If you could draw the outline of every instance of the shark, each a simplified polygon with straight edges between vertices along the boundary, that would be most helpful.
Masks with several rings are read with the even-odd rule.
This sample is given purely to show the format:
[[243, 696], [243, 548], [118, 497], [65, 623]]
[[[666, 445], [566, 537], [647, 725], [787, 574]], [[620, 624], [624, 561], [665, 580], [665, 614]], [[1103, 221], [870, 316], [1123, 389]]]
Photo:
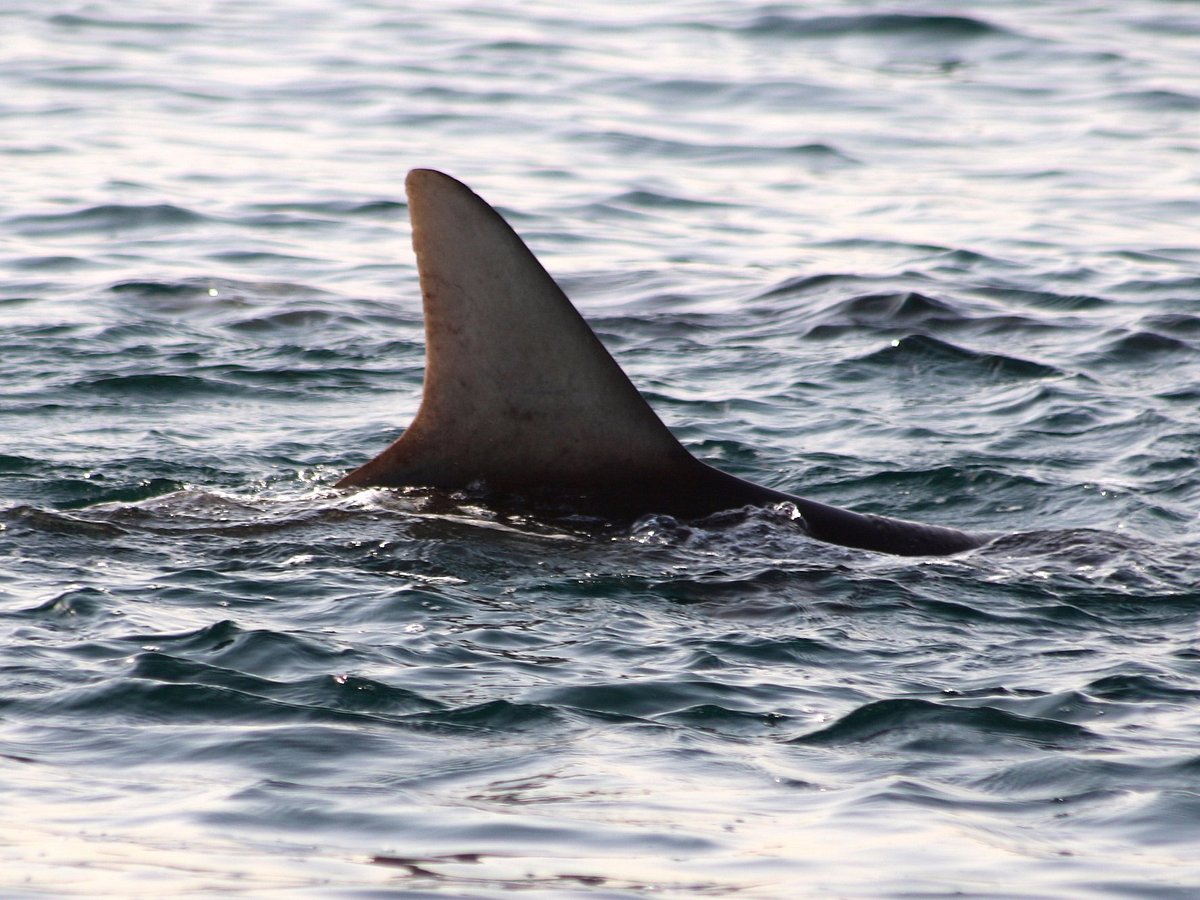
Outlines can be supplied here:
[[744, 507], [782, 507], [812, 539], [853, 548], [909, 556], [954, 554], [983, 546], [992, 536], [847, 510], [746, 481], [703, 462], [685, 448], [649, 405], [552, 277], [509, 224], [492, 206], [457, 179], [433, 169], [414, 169], [405, 181], [424, 314], [426, 357], [422, 398], [414, 419], [389, 447], [336, 482], [338, 488], [401, 487], [480, 492], [500, 503], [629, 522], [653, 513], [690, 521]]

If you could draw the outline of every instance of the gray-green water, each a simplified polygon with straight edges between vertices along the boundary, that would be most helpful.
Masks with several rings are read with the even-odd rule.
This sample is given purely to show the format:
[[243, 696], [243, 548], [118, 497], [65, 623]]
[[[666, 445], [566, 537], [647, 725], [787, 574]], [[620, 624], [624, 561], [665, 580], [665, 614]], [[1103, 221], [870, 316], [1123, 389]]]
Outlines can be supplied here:
[[[0, 885], [5, 896], [48, 895], [626, 896], [1191, 896], [1200, 886], [1200, 528], [1200, 238], [1200, 10], [1191, 2], [920, 4], [262, 2], [6, 4], [0, 14]], [[939, 560], [897, 559], [813, 543], [768, 512], [687, 524], [652, 518], [602, 538], [469, 505], [449, 512], [419, 495], [335, 492], [328, 485], [393, 439], [418, 405], [424, 347], [401, 178], [414, 165], [446, 169], [498, 205], [554, 272], [647, 397], [695, 454], [743, 477], [842, 506], [1011, 535], [976, 553]]]

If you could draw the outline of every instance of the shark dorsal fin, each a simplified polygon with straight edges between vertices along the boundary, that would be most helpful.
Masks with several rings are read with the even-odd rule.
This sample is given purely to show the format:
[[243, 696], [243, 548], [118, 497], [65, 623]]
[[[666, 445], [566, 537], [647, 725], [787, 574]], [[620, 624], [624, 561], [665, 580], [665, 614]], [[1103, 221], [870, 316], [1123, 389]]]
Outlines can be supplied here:
[[913, 555], [953, 553], [983, 545], [988, 536], [847, 511], [744, 481], [701, 463], [680, 445], [643, 399], [551, 277], [500, 215], [466, 186], [438, 171], [414, 170], [406, 181], [425, 314], [427, 355], [423, 400], [411, 426], [385, 451], [338, 482], [338, 487], [411, 486], [448, 489], [481, 488], [530, 500], [564, 501], [570, 509], [626, 518], [656, 512], [691, 518], [744, 505], [791, 504], [811, 537], [852, 547]]
[[403, 485], [461, 488], [476, 484], [503, 491], [524, 493], [540, 488], [560, 490], [606, 483], [647, 480], [695, 462], [644, 400], [546, 270], [502, 217], [464, 184], [440, 172], [420, 168], [409, 173], [406, 185], [424, 308], [427, 358], [422, 403], [411, 425], [390, 448], [340, 481], [340, 486]]

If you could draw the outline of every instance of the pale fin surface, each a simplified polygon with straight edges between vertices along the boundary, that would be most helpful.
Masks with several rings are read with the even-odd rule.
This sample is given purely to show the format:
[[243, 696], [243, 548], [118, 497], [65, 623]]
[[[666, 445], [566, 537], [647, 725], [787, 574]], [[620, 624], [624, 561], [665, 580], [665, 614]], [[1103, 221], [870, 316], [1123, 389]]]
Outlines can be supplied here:
[[500, 490], [523, 491], [544, 484], [573, 485], [609, 481], [618, 476], [650, 477], [690, 457], [633, 386], [556, 283], [503, 218], [465, 185], [439, 172], [421, 169], [409, 173], [406, 183], [425, 317], [427, 356], [423, 397], [418, 413], [404, 435], [384, 453], [341, 481], [341, 485], [418, 485], [460, 488], [476, 481]]

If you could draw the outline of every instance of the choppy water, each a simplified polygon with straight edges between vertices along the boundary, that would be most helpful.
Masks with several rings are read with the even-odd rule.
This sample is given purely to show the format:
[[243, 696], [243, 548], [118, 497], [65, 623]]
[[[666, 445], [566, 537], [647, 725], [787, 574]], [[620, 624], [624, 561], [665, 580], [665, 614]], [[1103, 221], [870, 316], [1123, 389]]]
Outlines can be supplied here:
[[[549, 896], [1189, 896], [1200, 887], [1200, 474], [1200, 8], [1188, 2], [959, 4], [545, 3], [225, 2], [55, 5], [16, 0], [0, 10], [0, 843], [4, 896], [237, 892], [266, 895]], [[662, 415], [696, 454], [746, 478], [845, 506], [1012, 535], [976, 553], [940, 560], [898, 559], [812, 543], [768, 514], [689, 525], [654, 519], [601, 539], [473, 507], [440, 512], [417, 496], [333, 492], [331, 481], [384, 446], [417, 408], [424, 348], [401, 180], [416, 165], [446, 169], [501, 207], [561, 281]]]

